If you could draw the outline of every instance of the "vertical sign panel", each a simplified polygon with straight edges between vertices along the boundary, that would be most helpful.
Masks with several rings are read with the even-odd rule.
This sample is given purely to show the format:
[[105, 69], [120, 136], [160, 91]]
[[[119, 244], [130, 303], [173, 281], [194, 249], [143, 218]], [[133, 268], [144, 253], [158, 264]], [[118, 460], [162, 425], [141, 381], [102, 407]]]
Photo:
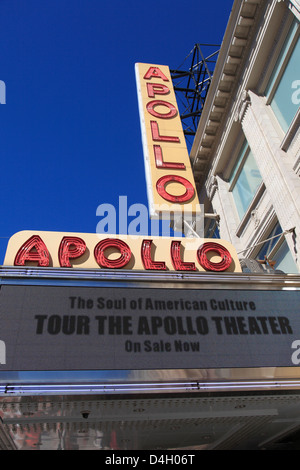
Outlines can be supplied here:
[[200, 209], [195, 183], [185, 140], [170, 72], [168, 66], [145, 64], [137, 63], [136, 68], [136, 74], [144, 156], [150, 217], [155, 218], [171, 213], [182, 214], [189, 217], [193, 214], [199, 213]]

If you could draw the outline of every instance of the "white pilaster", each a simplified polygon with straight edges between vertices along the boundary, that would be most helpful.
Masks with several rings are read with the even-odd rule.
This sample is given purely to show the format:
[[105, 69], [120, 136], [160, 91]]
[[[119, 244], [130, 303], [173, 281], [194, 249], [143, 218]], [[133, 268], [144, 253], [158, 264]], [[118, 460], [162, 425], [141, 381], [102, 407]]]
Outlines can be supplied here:
[[[300, 193], [300, 183], [299, 179], [295, 173], [285, 152], [280, 148], [281, 140], [275, 127], [273, 124], [266, 106], [264, 97], [257, 96], [254, 92], [248, 91], [249, 98], [240, 118], [245, 136], [249, 144], [255, 158], [267, 191], [270, 198], [280, 224], [284, 231], [296, 226], [296, 233], [300, 234], [300, 207], [298, 197]], [[291, 252], [300, 269], [300, 261], [299, 257], [300, 249], [300, 241], [296, 238], [288, 235], [287, 239]]]

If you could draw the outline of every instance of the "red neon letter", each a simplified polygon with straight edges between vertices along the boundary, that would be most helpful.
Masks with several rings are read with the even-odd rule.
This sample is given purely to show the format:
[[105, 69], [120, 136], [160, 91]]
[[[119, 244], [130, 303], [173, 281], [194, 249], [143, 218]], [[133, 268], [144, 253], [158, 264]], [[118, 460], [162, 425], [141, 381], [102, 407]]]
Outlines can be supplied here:
[[154, 98], [156, 94], [161, 95], [165, 95], [169, 93], [170, 92], [169, 88], [165, 85], [163, 84], [147, 83], [146, 85], [147, 87], [148, 97], [153, 98]]
[[171, 258], [173, 266], [175, 270], [184, 271], [192, 271], [196, 270], [196, 268], [195, 263], [191, 262], [184, 262], [181, 260], [180, 251], [181, 242], [179, 241], [172, 241], [171, 246]]
[[[207, 270], [214, 271], [224, 271], [229, 268], [232, 261], [232, 258], [228, 250], [223, 246], [217, 243], [211, 242], [207, 242], [202, 245], [197, 251], [197, 257], [199, 262], [201, 266]], [[216, 253], [223, 259], [217, 263], [210, 261], [207, 257], [207, 253], [212, 251]]]
[[[193, 198], [194, 194], [194, 188], [190, 182], [186, 179], [182, 177], [174, 175], [166, 175], [159, 179], [156, 184], [157, 191], [160, 196], [164, 199], [170, 202], [179, 203], [187, 202]], [[166, 184], [172, 182], [179, 183], [183, 185], [186, 190], [184, 194], [178, 196], [172, 195], [167, 192], [165, 188]]]
[[14, 266], [23, 266], [26, 261], [33, 261], [38, 263], [38, 266], [46, 267], [49, 266], [49, 253], [47, 248], [45, 244], [41, 238], [37, 235], [34, 235], [26, 241], [21, 247], [18, 251], [14, 261]]
[[151, 250], [152, 240], [143, 240], [141, 250], [141, 256], [144, 267], [147, 270], [166, 270], [166, 267], [165, 262], [156, 261], [156, 262], [152, 260], [151, 255]]
[[154, 66], [150, 67], [144, 77], [145, 80], [150, 79], [153, 77], [157, 78], [161, 78], [164, 81], [169, 81], [169, 80], [158, 67], [152, 67]]
[[152, 138], [155, 141], [171, 142], [176, 143], [180, 143], [180, 139], [178, 137], [174, 136], [160, 136], [159, 132], [158, 123], [155, 121], [150, 121], [151, 130]]
[[86, 243], [80, 238], [71, 236], [69, 237], [63, 237], [59, 247], [58, 255], [59, 261], [61, 267], [72, 267], [70, 262], [70, 258], [77, 258], [81, 256], [85, 252], [86, 248]]
[[185, 165], [183, 163], [175, 162], [164, 162], [163, 160], [163, 156], [161, 146], [157, 145], [154, 145], [153, 148], [154, 148], [154, 152], [156, 167], [158, 168], [179, 169], [185, 169]]
[[[129, 247], [126, 243], [121, 240], [117, 239], [106, 239], [100, 241], [96, 246], [94, 250], [94, 255], [97, 262], [101, 267], [108, 268], [121, 268], [127, 265], [131, 258], [131, 251]], [[106, 257], [104, 251], [109, 248], [117, 248], [120, 252], [120, 257], [117, 259], [111, 260]]]
[[[149, 113], [155, 117], [161, 118], [164, 119], [170, 119], [176, 116], [177, 114], [177, 110], [175, 106], [173, 104], [166, 101], [160, 100], [154, 100], [147, 103], [146, 108]], [[160, 113], [156, 111], [153, 109], [157, 106], [164, 106], [168, 108], [170, 112], [164, 113]]]

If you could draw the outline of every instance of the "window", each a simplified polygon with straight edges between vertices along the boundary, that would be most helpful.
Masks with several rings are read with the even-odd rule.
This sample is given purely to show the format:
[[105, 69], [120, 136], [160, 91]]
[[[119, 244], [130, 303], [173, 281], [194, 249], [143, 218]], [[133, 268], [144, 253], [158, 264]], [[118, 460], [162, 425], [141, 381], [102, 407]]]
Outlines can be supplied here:
[[286, 241], [285, 242], [284, 236], [279, 236], [283, 232], [282, 228], [279, 223], [277, 223], [267, 238], [269, 240], [264, 244], [256, 257], [257, 260], [264, 260], [265, 257], [272, 261], [275, 261], [274, 269], [283, 271], [285, 273], [298, 273], [298, 269], [290, 251]]
[[230, 190], [233, 196], [239, 216], [242, 219], [262, 181], [261, 175], [257, 166], [253, 155], [249, 147], [247, 142], [245, 142], [238, 157], [236, 165], [230, 177]]
[[284, 132], [287, 132], [290, 125], [299, 108], [300, 100], [300, 41], [295, 39], [298, 30], [299, 22], [295, 20], [290, 30], [274, 69], [270, 80], [266, 90], [266, 94], [270, 105], [274, 112], [278, 121]]
[[219, 230], [218, 223], [217, 221], [212, 219], [209, 223], [205, 230], [205, 238], [220, 238], [220, 234]]

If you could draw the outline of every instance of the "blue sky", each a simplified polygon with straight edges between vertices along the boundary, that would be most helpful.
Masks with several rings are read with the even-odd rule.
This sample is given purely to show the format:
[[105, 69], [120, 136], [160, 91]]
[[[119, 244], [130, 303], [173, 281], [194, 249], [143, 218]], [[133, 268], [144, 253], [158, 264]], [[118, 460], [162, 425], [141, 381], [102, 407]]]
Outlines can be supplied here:
[[96, 215], [96, 208], [103, 203], [111, 203], [117, 208], [119, 196], [128, 196], [128, 205], [136, 203], [147, 204], [146, 190], [134, 67], [135, 62], [155, 63], [178, 68], [196, 43], [221, 43], [234, 0], [217, 0], [210, 2], [192, 0], [185, 4], [178, 0], [159, 1], [117, 0], [110, 2], [95, 0], [0, 0], [0, 79], [6, 83], [6, 104], [0, 106], [1, 195], [0, 214], [0, 265], [3, 261], [8, 238], [20, 230], [35, 230], [94, 233], [99, 219]]

